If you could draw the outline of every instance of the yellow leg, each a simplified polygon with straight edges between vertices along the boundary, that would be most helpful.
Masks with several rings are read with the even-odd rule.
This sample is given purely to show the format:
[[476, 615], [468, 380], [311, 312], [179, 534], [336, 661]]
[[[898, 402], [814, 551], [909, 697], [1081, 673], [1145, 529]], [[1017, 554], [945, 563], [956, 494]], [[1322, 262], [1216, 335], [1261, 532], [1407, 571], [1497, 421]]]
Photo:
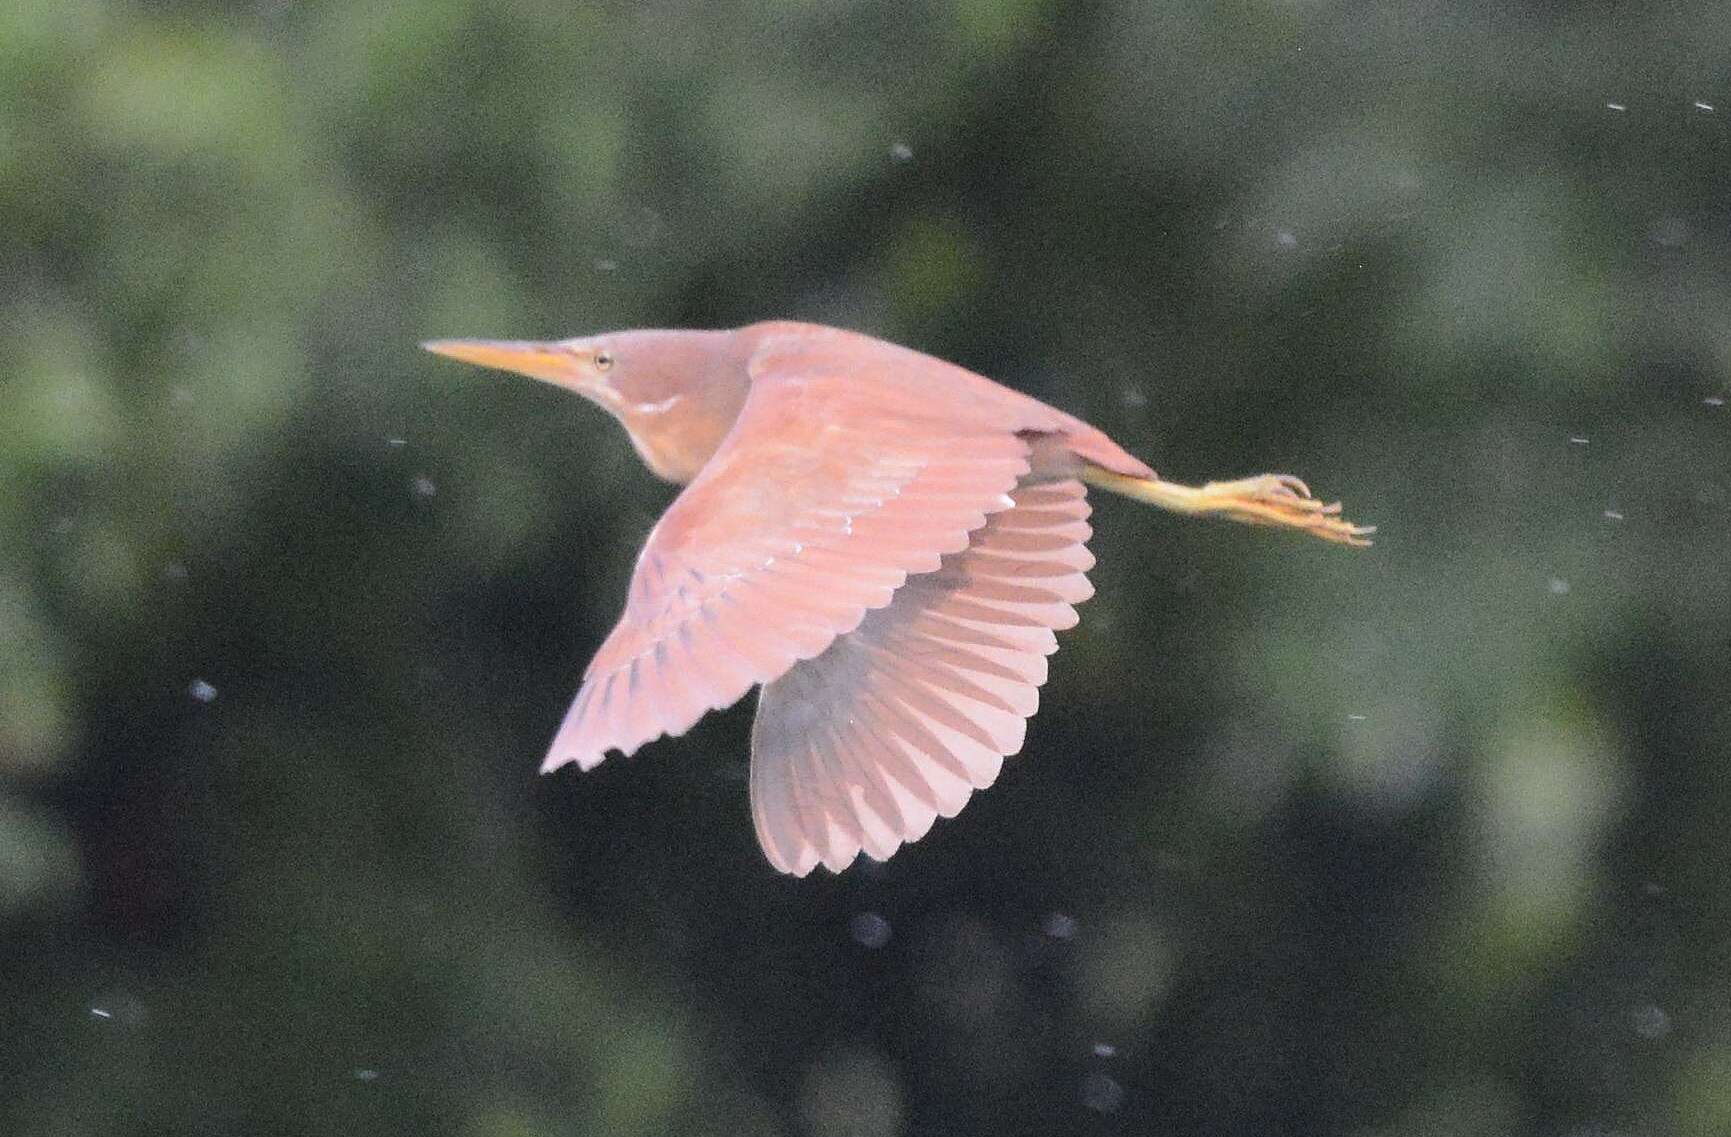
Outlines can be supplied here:
[[1190, 515], [1214, 515], [1245, 523], [1298, 529], [1327, 541], [1358, 547], [1370, 546], [1369, 536], [1376, 527], [1355, 525], [1339, 517], [1341, 505], [1315, 499], [1304, 482], [1293, 476], [1264, 474], [1228, 482], [1212, 482], [1197, 488], [1155, 479], [1143, 479], [1118, 474], [1090, 464], [1082, 472], [1084, 482], [1170, 511]]

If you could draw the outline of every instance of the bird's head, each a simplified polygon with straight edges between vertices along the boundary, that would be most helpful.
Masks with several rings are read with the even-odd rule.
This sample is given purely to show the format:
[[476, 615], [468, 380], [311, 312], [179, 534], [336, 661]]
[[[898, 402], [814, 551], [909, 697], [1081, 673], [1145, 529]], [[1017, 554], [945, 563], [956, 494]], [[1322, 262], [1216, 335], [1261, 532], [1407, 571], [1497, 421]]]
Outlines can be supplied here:
[[688, 482], [715, 451], [738, 414], [749, 386], [747, 346], [733, 331], [632, 330], [558, 341], [434, 340], [421, 345], [429, 351], [472, 364], [517, 373], [573, 390], [606, 409], [624, 425], [639, 455], [658, 476], [677, 482]]

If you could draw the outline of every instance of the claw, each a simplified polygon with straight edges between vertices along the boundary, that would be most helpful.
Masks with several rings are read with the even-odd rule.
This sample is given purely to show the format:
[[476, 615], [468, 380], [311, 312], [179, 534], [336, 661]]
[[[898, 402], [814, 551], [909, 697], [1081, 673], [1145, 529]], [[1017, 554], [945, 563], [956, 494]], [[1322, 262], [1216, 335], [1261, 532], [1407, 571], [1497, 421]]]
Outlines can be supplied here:
[[1362, 526], [1343, 521], [1331, 521], [1327, 529], [1311, 530], [1315, 535], [1324, 539], [1354, 547], [1369, 547], [1374, 543], [1367, 538], [1376, 532], [1377, 526]]

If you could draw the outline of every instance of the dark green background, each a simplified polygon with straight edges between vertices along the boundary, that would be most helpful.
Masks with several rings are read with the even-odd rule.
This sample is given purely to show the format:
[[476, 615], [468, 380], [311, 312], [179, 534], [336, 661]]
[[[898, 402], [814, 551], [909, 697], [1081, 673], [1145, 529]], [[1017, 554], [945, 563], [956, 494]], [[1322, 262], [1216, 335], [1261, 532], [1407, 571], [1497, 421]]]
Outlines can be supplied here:
[[[918, 3], [12, 2], [0, 7], [0, 1122], [5, 1134], [1051, 1134], [1654, 1135], [1731, 1133], [1731, 278], [1731, 8], [1722, 3], [934, 2]], [[1178, 480], [1289, 470], [1382, 528], [1369, 553], [1099, 501], [1097, 596], [1065, 639], [1026, 748], [993, 789], [888, 865], [795, 881], [774, 875], [754, 847], [743, 780], [749, 707], [585, 776], [535, 777], [533, 768], [623, 596], [635, 548], [669, 498], [602, 413], [556, 390], [441, 362], [415, 349], [428, 336], [562, 336], [625, 326], [727, 326], [781, 316], [848, 324], [951, 358], [1086, 417]]]

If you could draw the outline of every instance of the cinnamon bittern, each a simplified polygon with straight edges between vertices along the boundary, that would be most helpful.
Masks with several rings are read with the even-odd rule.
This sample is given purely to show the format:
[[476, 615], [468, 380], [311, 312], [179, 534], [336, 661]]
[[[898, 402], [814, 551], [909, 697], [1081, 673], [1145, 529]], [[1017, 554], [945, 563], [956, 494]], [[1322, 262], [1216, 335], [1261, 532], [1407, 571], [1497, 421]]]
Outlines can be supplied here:
[[627, 754], [761, 688], [751, 742], [750, 801], [757, 837], [778, 870], [802, 876], [819, 863], [840, 872], [862, 851], [881, 861], [963, 807], [1021, 747], [1059, 632], [1076, 624], [1075, 605], [1092, 595], [1088, 485], [1178, 512], [1295, 529], [1343, 545], [1366, 545], [1370, 528], [1350, 524], [1291, 475], [1265, 475], [1192, 487], [1167, 482], [1091, 425], [958, 366], [860, 333], [780, 320], [729, 331], [637, 330], [550, 342], [443, 340], [423, 345], [438, 354], [551, 382], [585, 396], [617, 417], [650, 470], [685, 487], [651, 532], [638, 559], [622, 618], [595, 655], [541, 768], [594, 767], [612, 750]]

